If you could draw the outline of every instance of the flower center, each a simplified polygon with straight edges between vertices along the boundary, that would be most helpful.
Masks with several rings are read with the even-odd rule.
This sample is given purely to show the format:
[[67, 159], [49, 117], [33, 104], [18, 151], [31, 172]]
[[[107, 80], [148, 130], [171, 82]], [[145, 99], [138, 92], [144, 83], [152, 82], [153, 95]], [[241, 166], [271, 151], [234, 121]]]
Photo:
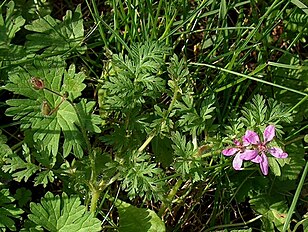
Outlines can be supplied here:
[[238, 148], [242, 154], [245, 150], [245, 145], [244, 147], [241, 143], [240, 145], [237, 145], [236, 148]]
[[267, 150], [267, 148], [265, 144], [261, 143], [257, 145], [257, 147], [260, 153], [261, 152], [266, 152]]

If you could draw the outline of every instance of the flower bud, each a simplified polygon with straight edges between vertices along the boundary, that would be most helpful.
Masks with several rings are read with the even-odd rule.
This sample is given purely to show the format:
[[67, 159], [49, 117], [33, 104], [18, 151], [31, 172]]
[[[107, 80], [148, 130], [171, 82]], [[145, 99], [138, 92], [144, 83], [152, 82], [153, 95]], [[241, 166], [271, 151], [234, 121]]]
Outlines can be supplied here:
[[41, 107], [41, 112], [44, 116], [48, 116], [50, 114], [51, 110], [50, 106], [49, 106], [47, 101], [45, 100], [44, 100]]
[[33, 88], [37, 90], [42, 89], [46, 88], [45, 87], [43, 80], [36, 77], [32, 77], [30, 81], [30, 84], [31, 82]]

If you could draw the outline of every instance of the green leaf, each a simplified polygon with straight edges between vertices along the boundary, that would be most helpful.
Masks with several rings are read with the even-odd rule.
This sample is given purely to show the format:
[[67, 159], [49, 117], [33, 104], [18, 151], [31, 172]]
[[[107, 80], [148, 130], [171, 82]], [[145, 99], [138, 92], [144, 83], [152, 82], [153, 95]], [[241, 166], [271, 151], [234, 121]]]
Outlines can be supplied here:
[[7, 8], [5, 20], [1, 14], [2, 10], [0, 7], [0, 45], [4, 44], [9, 45], [12, 39], [15, 35], [21, 28], [24, 24], [26, 20], [21, 17], [23, 16], [18, 15], [14, 9], [15, 6], [14, 1], [10, 1], [10, 2], [6, 4]]
[[273, 231], [273, 223], [277, 229], [281, 231], [282, 228], [285, 220], [288, 209], [286, 202], [284, 202], [282, 196], [276, 195], [260, 195], [258, 196], [254, 196], [254, 198], [250, 200], [250, 202], [254, 210], [263, 215], [262, 219], [263, 223], [263, 229], [266, 231]]
[[23, 180], [26, 182], [33, 175], [38, 171], [41, 169], [36, 165], [31, 162], [30, 153], [30, 152], [28, 148], [24, 143], [23, 148], [23, 156], [24, 156], [26, 161], [25, 161], [16, 154], [14, 153], [9, 157], [6, 159], [6, 163], [2, 168], [4, 172], [14, 173], [12, 175], [14, 179], [15, 180], [19, 182]]
[[193, 182], [195, 182], [201, 180], [204, 173], [204, 171], [201, 166], [201, 158], [198, 154], [198, 150], [194, 148], [192, 142], [190, 141], [186, 142], [186, 136], [181, 135], [178, 131], [176, 133], [172, 133], [171, 141], [172, 140], [174, 144], [171, 145], [174, 151], [174, 161], [172, 165], [176, 170], [179, 174], [181, 174], [183, 179], [187, 179], [191, 178]]
[[175, 105], [176, 114], [180, 116], [180, 118], [177, 122], [180, 127], [183, 127], [184, 131], [188, 131], [192, 132], [192, 131], [196, 130], [198, 135], [199, 134], [201, 133], [205, 130], [208, 120], [212, 118], [212, 114], [215, 108], [213, 106], [215, 102], [215, 98], [214, 95], [209, 96], [205, 98], [200, 102], [201, 106], [199, 108], [194, 101], [194, 96], [190, 95], [187, 94], [182, 97], [182, 101], [177, 101]]
[[264, 123], [265, 117], [267, 111], [267, 107], [266, 102], [263, 96], [262, 96], [258, 94], [256, 95], [255, 95], [251, 102], [247, 103], [245, 107], [243, 107], [242, 113], [244, 117], [242, 120], [247, 127], [253, 127], [257, 124], [258, 125], [260, 125]]
[[106, 106], [111, 109], [120, 108], [125, 112], [139, 106], [145, 102], [145, 98], [148, 97], [154, 99], [161, 96], [162, 91], [164, 90], [165, 82], [158, 74], [163, 63], [164, 54], [168, 53], [165, 47], [160, 44], [153, 42], [148, 42], [143, 44], [139, 43], [132, 46], [132, 53], [128, 56], [114, 54], [112, 58], [112, 68], [108, 79], [102, 88], [108, 93], [104, 99]]
[[93, 231], [93, 232], [101, 230], [101, 222], [95, 218], [93, 214], [87, 211], [85, 206], [81, 205], [80, 199], [75, 196], [68, 197], [65, 193], [62, 193], [62, 196], [55, 196], [51, 193], [47, 192], [44, 197], [41, 201], [41, 203], [31, 203], [30, 206], [31, 214], [28, 215], [28, 218], [35, 223], [43, 227], [48, 231], [53, 232], [82, 232]]
[[12, 219], [18, 219], [23, 212], [24, 211], [20, 209], [14, 204], [12, 203], [16, 200], [11, 196], [10, 197], [10, 193], [8, 189], [1, 189], [0, 192], [0, 230], [2, 231], [6, 231], [5, 227], [12, 231], [16, 231], [15, 221]]
[[18, 202], [18, 205], [21, 207], [25, 206], [30, 200], [31, 202], [32, 197], [30, 196], [32, 196], [32, 192], [29, 190], [23, 187], [17, 189], [15, 194], [14, 197]]
[[276, 159], [277, 158], [272, 157], [268, 157], [269, 167], [270, 165], [271, 172], [273, 172], [275, 176], [281, 176], [281, 172], [280, 167]]
[[282, 172], [282, 176], [279, 178], [282, 180], [293, 180], [297, 179], [299, 174], [301, 173], [303, 168], [305, 164], [305, 158], [304, 160], [305, 151], [302, 143], [300, 142], [293, 142], [293, 143], [287, 146], [286, 147], [286, 152], [288, 153], [288, 157], [284, 160], [288, 163], [281, 168]]
[[[64, 140], [63, 149], [65, 158], [72, 150], [75, 156], [82, 157], [85, 146], [84, 138], [80, 129], [81, 124], [85, 128], [92, 132], [100, 132], [99, 128], [95, 125], [101, 122], [97, 116], [92, 115], [93, 103], [87, 103], [84, 101], [76, 104], [71, 102], [81, 95], [81, 91], [85, 88], [83, 81], [86, 75], [82, 73], [75, 73], [75, 66], [71, 65], [67, 72], [64, 68], [65, 64], [60, 56], [55, 58], [43, 61], [41, 60], [35, 61], [33, 65], [27, 65], [24, 69], [18, 68], [9, 74], [10, 83], [8, 83], [5, 88], [17, 94], [27, 97], [27, 99], [11, 99], [6, 102], [11, 107], [7, 109], [6, 114], [21, 122], [21, 129], [30, 129], [34, 130], [33, 137], [34, 142], [42, 142], [45, 148], [55, 156], [58, 152], [61, 133], [62, 132], [64, 136]], [[39, 78], [44, 84], [44, 88], [38, 90], [34, 89], [30, 81], [33, 76]], [[53, 114], [47, 115], [41, 109], [43, 104], [47, 104]], [[61, 96], [61, 94], [68, 94], [68, 100]]]
[[[5, 62], [2, 63], [3, 66], [8, 65], [17, 61], [22, 59], [26, 59], [26, 53], [25, 49], [21, 46], [10, 43], [17, 33], [25, 23], [25, 21], [21, 15], [16, 11], [14, 1], [11, 1], [5, 4], [3, 8], [0, 8], [0, 60]], [[6, 7], [6, 14], [5, 16], [1, 13], [5, 12]]]
[[163, 176], [162, 170], [158, 167], [156, 163], [150, 161], [150, 155], [139, 153], [135, 151], [131, 155], [130, 153], [129, 159], [124, 165], [119, 168], [123, 179], [122, 188], [128, 192], [128, 197], [131, 199], [138, 196], [140, 197], [144, 197], [148, 200], [154, 199], [155, 200], [161, 199], [164, 188], [164, 182], [160, 180]]
[[53, 171], [49, 170], [48, 170], [40, 172], [35, 178], [34, 181], [34, 186], [36, 186], [40, 184], [42, 184], [44, 188], [46, 187], [48, 183], [53, 183], [54, 181], [54, 175]]
[[142, 232], [165, 232], [166, 230], [165, 226], [161, 219], [159, 218], [155, 212], [149, 209], [138, 208], [125, 202], [118, 199], [114, 202], [119, 212], [119, 231], [122, 232], [137, 232], [135, 231]]
[[81, 11], [81, 7], [82, 6], [78, 5], [75, 12], [67, 11], [66, 15], [63, 17], [63, 21], [56, 20], [49, 15], [34, 21], [29, 25], [26, 25], [25, 28], [30, 31], [35, 32], [27, 35], [27, 40], [26, 47], [29, 52], [38, 52], [43, 49], [45, 53], [51, 54], [52, 53], [62, 53], [66, 52], [70, 53], [73, 51], [82, 53], [85, 51], [86, 47], [82, 45], [84, 37], [84, 33], [83, 22]]
[[6, 144], [7, 140], [6, 136], [2, 134], [2, 130], [0, 130], [0, 165], [5, 162], [5, 158], [13, 153], [12, 152], [12, 151], [10, 147]]
[[[189, 71], [187, 67], [185, 59], [183, 57], [180, 61], [175, 53], [171, 59], [171, 61], [170, 66], [167, 68], [169, 76], [171, 80], [168, 81], [168, 84], [173, 92], [177, 90], [176, 89], [180, 87], [181, 88], [189, 79]], [[180, 92], [183, 92], [181, 89]]]

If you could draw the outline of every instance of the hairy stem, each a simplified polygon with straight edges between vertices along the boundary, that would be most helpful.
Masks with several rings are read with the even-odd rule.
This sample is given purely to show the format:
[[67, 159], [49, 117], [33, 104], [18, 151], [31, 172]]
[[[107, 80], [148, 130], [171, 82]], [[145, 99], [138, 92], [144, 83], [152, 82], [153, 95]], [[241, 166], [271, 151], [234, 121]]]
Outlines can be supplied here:
[[94, 188], [92, 189], [91, 190], [91, 195], [92, 193], [91, 197], [90, 212], [95, 213], [97, 207], [97, 203], [99, 199], [101, 191], [98, 190]]

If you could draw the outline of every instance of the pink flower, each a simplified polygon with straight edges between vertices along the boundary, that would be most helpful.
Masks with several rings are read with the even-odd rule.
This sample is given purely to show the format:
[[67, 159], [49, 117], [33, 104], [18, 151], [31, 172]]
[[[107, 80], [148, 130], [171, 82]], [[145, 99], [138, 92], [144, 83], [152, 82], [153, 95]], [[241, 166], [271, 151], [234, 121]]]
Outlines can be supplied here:
[[250, 144], [245, 141], [241, 142], [237, 140], [234, 140], [235, 147], [231, 147], [223, 150], [222, 153], [222, 154], [226, 156], [230, 156], [235, 155], [234, 159], [233, 160], [233, 168], [236, 170], [241, 170], [243, 160], [252, 160], [256, 157], [258, 156], [258, 151], [254, 150], [246, 150], [246, 146], [247, 146]]
[[261, 170], [264, 175], [268, 175], [268, 159], [266, 155], [266, 153], [270, 153], [272, 155], [277, 158], [285, 158], [289, 155], [287, 153], [283, 152], [283, 150], [277, 147], [268, 147], [268, 143], [275, 137], [275, 127], [272, 125], [268, 125], [265, 129], [263, 133], [263, 142], [261, 142], [259, 137], [257, 133], [253, 131], [249, 130], [248, 129], [243, 137], [243, 143], [253, 145], [257, 154], [254, 158], [250, 159], [246, 156], [243, 156], [239, 157], [245, 160], [249, 160], [255, 163], [259, 163], [260, 165]]

